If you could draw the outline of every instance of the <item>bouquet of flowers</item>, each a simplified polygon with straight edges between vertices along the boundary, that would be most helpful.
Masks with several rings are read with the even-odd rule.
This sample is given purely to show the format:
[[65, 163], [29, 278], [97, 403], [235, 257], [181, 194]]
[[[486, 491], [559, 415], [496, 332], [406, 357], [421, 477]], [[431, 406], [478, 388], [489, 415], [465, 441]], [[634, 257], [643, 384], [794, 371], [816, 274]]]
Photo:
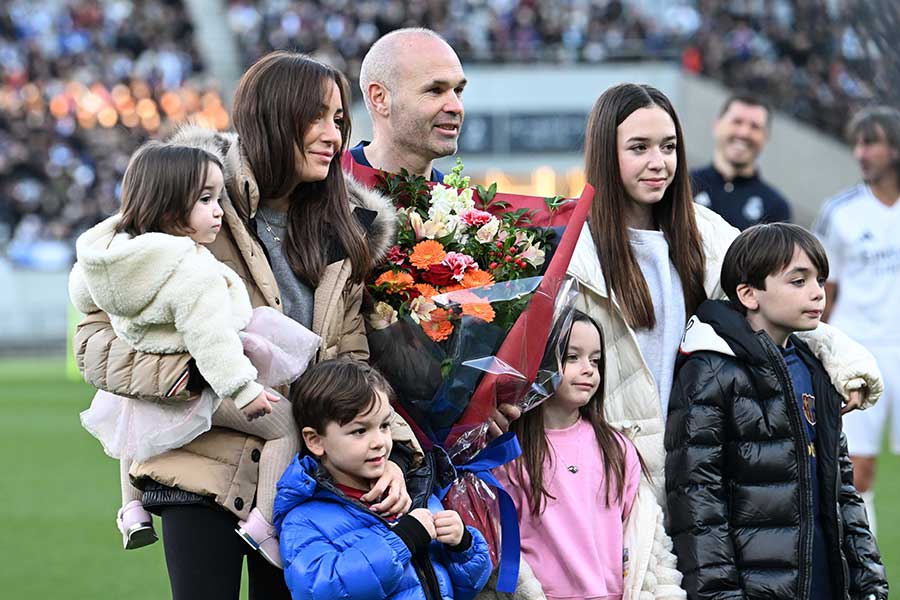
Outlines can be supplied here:
[[[519, 556], [517, 518], [512, 503], [489, 471], [519, 455], [518, 441], [510, 433], [488, 443], [489, 418], [500, 403], [511, 403], [526, 411], [547, 397], [552, 389], [545, 380], [550, 371], [539, 373], [551, 329], [571, 311], [572, 295], [564, 282], [565, 272], [588, 212], [593, 192], [589, 185], [579, 199], [543, 198], [496, 193], [496, 186], [472, 188], [459, 163], [440, 184], [431, 184], [418, 176], [386, 174], [352, 163], [351, 175], [391, 196], [398, 210], [398, 240], [368, 286], [374, 305], [368, 318], [371, 361], [394, 386], [398, 397], [397, 411], [406, 419], [425, 448], [442, 447], [456, 467], [457, 479], [444, 493], [444, 503], [458, 510], [468, 524], [476, 526], [488, 539], [496, 565], [500, 557], [499, 590], [510, 591], [515, 587]], [[499, 502], [499, 511], [490, 506]]]

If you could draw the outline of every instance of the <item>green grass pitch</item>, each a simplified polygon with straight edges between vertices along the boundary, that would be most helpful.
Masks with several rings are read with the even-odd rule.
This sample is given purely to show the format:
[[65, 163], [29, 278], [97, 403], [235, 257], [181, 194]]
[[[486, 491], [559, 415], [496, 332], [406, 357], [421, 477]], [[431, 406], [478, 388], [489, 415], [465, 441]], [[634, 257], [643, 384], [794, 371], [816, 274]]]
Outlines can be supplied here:
[[[78, 414], [89, 406], [93, 391], [87, 385], [66, 379], [63, 359], [47, 360], [8, 359], [0, 361], [0, 518], [0, 589], [4, 598], [100, 599], [157, 600], [170, 597], [161, 543], [140, 550], [125, 552], [113, 519], [119, 503], [118, 468], [116, 461], [105, 456], [98, 442], [80, 427]], [[900, 505], [900, 457], [886, 455], [880, 459], [877, 490], [879, 541], [893, 589], [900, 584]]]

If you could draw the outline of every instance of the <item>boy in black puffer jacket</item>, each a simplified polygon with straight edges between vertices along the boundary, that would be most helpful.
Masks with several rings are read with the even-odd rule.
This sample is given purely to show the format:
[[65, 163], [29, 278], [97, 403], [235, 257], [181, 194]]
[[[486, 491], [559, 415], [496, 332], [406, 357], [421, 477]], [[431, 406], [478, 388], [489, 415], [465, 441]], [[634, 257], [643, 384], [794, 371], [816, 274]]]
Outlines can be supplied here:
[[825, 303], [824, 283], [829, 271], [824, 249], [810, 233], [797, 226], [782, 223], [750, 227], [735, 240], [724, 258], [721, 281], [731, 302], [705, 301], [687, 324], [670, 403], [665, 437], [667, 502], [671, 533], [684, 585], [690, 599], [885, 600], [889, 589], [877, 545], [868, 527], [864, 506], [853, 485], [853, 474], [841, 428], [840, 399], [820, 362], [793, 333], [817, 328]]

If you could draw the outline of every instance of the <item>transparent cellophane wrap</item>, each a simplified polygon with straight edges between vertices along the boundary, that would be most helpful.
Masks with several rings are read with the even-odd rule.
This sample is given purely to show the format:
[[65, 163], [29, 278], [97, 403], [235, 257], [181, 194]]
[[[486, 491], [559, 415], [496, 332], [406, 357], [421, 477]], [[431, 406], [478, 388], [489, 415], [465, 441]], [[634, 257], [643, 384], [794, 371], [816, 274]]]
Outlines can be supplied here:
[[[464, 467], [489, 444], [488, 435], [495, 409], [502, 404], [513, 404], [523, 413], [537, 406], [553, 392], [559, 379], [560, 359], [557, 350], [559, 332], [568, 330], [574, 308], [575, 291], [572, 279], [562, 280], [555, 298], [546, 297], [540, 287], [542, 276], [443, 294], [432, 299], [442, 308], [462, 316], [454, 324], [454, 332], [445, 342], [435, 343], [408, 317], [369, 335], [373, 363], [388, 379], [397, 391], [398, 409], [411, 424], [420, 438], [444, 448], [457, 469], [457, 477], [444, 496], [445, 507], [458, 511], [465, 524], [473, 526], [484, 534], [490, 548], [493, 565], [498, 565], [500, 556], [500, 524], [496, 493], [493, 487]], [[508, 346], [503, 361], [496, 352], [506, 340], [512, 324], [529, 329], [529, 312], [523, 310], [535, 301], [552, 302], [552, 323], [548, 335], [536, 343], [515, 348], [511, 360]], [[473, 301], [473, 294], [491, 307], [495, 319], [490, 322], [464, 315], [461, 307]], [[532, 382], [527, 373], [528, 352], [539, 352], [543, 358]]]

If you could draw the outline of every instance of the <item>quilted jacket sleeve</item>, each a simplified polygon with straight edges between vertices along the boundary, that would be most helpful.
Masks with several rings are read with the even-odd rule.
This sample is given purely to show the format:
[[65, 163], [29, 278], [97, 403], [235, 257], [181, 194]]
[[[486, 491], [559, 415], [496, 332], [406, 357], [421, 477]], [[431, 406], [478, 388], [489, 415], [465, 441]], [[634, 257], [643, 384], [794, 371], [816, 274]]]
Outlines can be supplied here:
[[472, 534], [472, 542], [469, 548], [462, 552], [454, 552], [447, 550], [443, 544], [434, 544], [440, 547], [439, 552], [443, 554], [443, 564], [447, 567], [453, 586], [454, 592], [453, 596], [455, 600], [471, 600], [485, 587], [492, 570], [492, 565], [487, 544], [482, 534], [475, 528], [468, 526], [467, 530]]
[[844, 534], [842, 545], [849, 567], [850, 578], [849, 585], [850, 597], [854, 600], [882, 600], [888, 598], [888, 583], [886, 579], [886, 573], [877, 544], [870, 530], [863, 502], [854, 486], [852, 464], [848, 455], [846, 436], [841, 433], [841, 446], [839, 459], [840, 477], [839, 502]]
[[166, 355], [150, 354], [136, 351], [116, 336], [106, 313], [98, 311], [87, 315], [76, 327], [73, 342], [76, 363], [86, 382], [99, 389], [122, 396], [147, 400], [188, 400], [193, 397], [187, 386], [189, 377], [191, 356], [187, 353]]
[[341, 549], [334, 545], [328, 536], [317, 527], [308, 516], [316, 511], [307, 511], [305, 505], [291, 511], [284, 520], [281, 530], [280, 545], [286, 583], [294, 598], [325, 598], [363, 600], [379, 600], [390, 597], [401, 581], [405, 569], [411, 559], [410, 551], [399, 536], [387, 530], [373, 527], [362, 530], [354, 545]]
[[729, 531], [726, 483], [723, 479], [730, 404], [733, 400], [728, 388], [719, 383], [728, 380], [728, 365], [723, 357], [709, 353], [696, 353], [683, 364], [677, 375], [670, 400], [665, 439], [666, 457], [665, 472], [668, 512], [671, 521], [669, 531], [673, 540], [679, 570], [683, 573], [682, 585], [689, 598], [707, 600], [743, 599], [732, 539]]
[[850, 391], [865, 388], [863, 408], [867, 408], [875, 404], [882, 394], [884, 389], [882, 377], [874, 356], [860, 344], [854, 341], [841, 331], [822, 322], [815, 330], [797, 334], [810, 348], [822, 364], [828, 373], [832, 383], [844, 398], [848, 398]]
[[655, 531], [647, 575], [645, 576], [640, 594], [641, 598], [645, 598], [657, 600], [681, 600], [687, 597], [681, 586], [683, 578], [677, 567], [677, 560], [673, 552], [673, 543], [665, 529], [663, 521], [663, 510], [657, 510], [656, 515]]
[[357, 360], [369, 360], [369, 349], [362, 311], [363, 293], [364, 287], [360, 284], [350, 284], [345, 292], [344, 305], [345, 310], [338, 351], [339, 355], [348, 355]]

